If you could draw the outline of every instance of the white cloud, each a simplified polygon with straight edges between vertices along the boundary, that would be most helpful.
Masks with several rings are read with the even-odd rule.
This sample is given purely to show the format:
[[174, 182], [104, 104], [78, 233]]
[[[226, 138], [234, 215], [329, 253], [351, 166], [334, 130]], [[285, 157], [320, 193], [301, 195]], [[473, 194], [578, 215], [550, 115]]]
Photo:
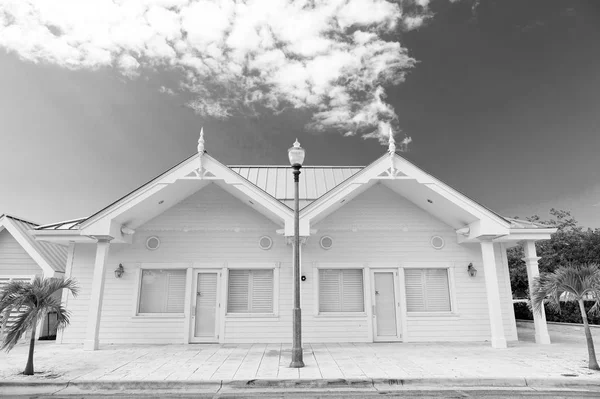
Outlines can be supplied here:
[[[416, 64], [400, 43], [392, 40], [394, 29], [417, 29], [430, 17], [429, 0], [249, 0], [243, 1], [226, 0], [0, 0], [0, 47], [16, 53], [26, 61], [51, 63], [71, 69], [113, 66], [129, 77], [139, 76], [144, 67], [175, 67], [184, 71], [181, 87], [195, 93], [196, 99], [189, 104], [200, 114], [223, 119], [241, 113], [255, 113], [258, 105], [279, 112], [290, 107], [314, 110], [314, 117], [308, 128], [320, 131], [336, 130], [349, 135], [357, 134], [383, 139], [391, 125], [399, 125], [394, 109], [385, 100], [385, 87], [401, 83], [406, 72]], [[172, 90], [162, 86], [160, 92], [173, 94]]]
[[167, 94], [171, 96], [175, 96], [177, 94], [172, 89], [165, 86], [160, 86], [159, 91], [160, 93]]

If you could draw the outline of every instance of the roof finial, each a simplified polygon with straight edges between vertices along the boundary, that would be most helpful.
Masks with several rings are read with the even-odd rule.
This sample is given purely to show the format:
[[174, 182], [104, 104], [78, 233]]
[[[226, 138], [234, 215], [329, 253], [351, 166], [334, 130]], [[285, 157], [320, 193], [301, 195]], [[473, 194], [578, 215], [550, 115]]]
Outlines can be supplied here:
[[201, 156], [204, 153], [205, 149], [205, 144], [204, 137], [203, 128], [202, 126], [198, 142], [198, 148], [197, 146], [198, 152]]
[[388, 152], [390, 155], [395, 153], [396, 149], [396, 146], [394, 138], [394, 134], [392, 129], [390, 126], [389, 131], [389, 143]]

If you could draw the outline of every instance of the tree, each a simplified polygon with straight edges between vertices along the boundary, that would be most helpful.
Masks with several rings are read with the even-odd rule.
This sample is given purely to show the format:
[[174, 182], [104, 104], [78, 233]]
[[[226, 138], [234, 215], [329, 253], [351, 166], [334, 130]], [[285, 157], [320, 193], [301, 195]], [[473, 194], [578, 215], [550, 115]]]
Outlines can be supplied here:
[[[600, 263], [600, 229], [590, 229], [584, 230], [578, 223], [569, 211], [552, 208], [550, 211], [551, 219], [543, 221], [537, 214], [526, 218], [527, 220], [557, 228], [557, 232], [553, 234], [550, 240], [536, 242], [536, 251], [539, 258], [539, 272], [552, 272], [562, 265], [573, 264]], [[525, 256], [520, 245], [508, 249], [507, 253], [513, 296], [520, 298], [528, 296], [528, 282], [525, 262], [521, 259]]]
[[[16, 281], [10, 281], [0, 292], [0, 319], [2, 323], [1, 329], [5, 333], [0, 349], [10, 351], [27, 331], [31, 331], [28, 360], [23, 375], [34, 375], [33, 358], [37, 323], [49, 312], [56, 312], [59, 330], [69, 324], [69, 313], [62, 305], [56, 294], [63, 289], [69, 290], [74, 297], [78, 294], [78, 287], [72, 279], [63, 280], [55, 278], [42, 279], [41, 277], [36, 277], [32, 282]], [[11, 314], [19, 314], [11, 318]], [[9, 325], [9, 318], [12, 319]]]
[[595, 370], [600, 370], [595, 353], [594, 345], [588, 322], [587, 314], [584, 305], [584, 298], [589, 292], [593, 295], [596, 301], [590, 312], [598, 312], [600, 307], [600, 267], [596, 264], [577, 265], [569, 264], [558, 268], [557, 270], [551, 273], [543, 273], [534, 279], [531, 300], [532, 311], [540, 314], [545, 303], [554, 308], [560, 312], [561, 308], [561, 296], [568, 300], [574, 300], [578, 302], [582, 317], [587, 344], [589, 361], [588, 368]]

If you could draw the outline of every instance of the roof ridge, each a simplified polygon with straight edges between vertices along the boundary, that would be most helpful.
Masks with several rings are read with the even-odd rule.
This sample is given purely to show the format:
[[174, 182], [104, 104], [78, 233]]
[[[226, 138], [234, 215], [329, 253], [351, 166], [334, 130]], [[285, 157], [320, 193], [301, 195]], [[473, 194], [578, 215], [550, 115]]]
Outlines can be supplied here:
[[[227, 165], [227, 167], [232, 168], [291, 168], [291, 165]], [[337, 169], [346, 168], [364, 168], [367, 166], [336, 166], [316, 165], [303, 165], [302, 168], [339, 168]]]
[[0, 214], [0, 218], [2, 217], [6, 217], [11, 219], [19, 221], [36, 226], [39, 226], [39, 224], [25, 219], [8, 214]]

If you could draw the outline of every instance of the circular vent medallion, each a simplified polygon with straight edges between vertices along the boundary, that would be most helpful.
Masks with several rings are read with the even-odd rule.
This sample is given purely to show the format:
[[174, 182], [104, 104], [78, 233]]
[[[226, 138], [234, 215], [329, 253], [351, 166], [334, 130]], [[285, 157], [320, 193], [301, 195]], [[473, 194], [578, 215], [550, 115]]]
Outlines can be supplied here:
[[329, 236], [322, 236], [320, 240], [320, 245], [323, 249], [327, 250], [331, 248], [333, 244], [333, 241], [331, 237]]
[[266, 250], [270, 249], [271, 248], [273, 244], [272, 239], [268, 236], [262, 236], [259, 240], [259, 245], [261, 249]]
[[150, 236], [152, 237], [148, 237], [146, 241], [146, 245], [147, 249], [151, 250], [155, 250], [159, 248], [160, 244], [160, 240], [159, 238], [155, 236]]
[[430, 241], [431, 244], [433, 248], [438, 249], [438, 250], [443, 248], [445, 244], [445, 242], [443, 238], [439, 236], [433, 236]]

